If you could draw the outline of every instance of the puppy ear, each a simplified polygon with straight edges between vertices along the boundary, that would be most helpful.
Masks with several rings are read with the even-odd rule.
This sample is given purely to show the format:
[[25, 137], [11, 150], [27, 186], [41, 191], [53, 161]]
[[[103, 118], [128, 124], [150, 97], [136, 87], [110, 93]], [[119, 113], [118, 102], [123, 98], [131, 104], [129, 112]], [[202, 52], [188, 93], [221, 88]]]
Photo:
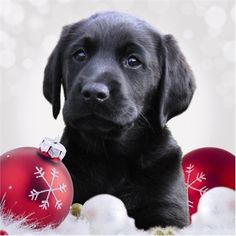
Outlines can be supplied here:
[[43, 92], [44, 95], [47, 100], [52, 104], [53, 112], [53, 117], [56, 119], [60, 111], [60, 96], [62, 80], [62, 54], [64, 47], [65, 47], [63, 42], [64, 42], [69, 30], [69, 26], [65, 26], [62, 32], [59, 40], [56, 46], [50, 56], [44, 71]]
[[165, 35], [163, 39], [164, 58], [161, 79], [158, 88], [159, 114], [160, 121], [161, 127], [164, 127], [168, 120], [175, 116], [179, 115], [186, 110], [192, 98], [195, 88], [195, 83], [193, 74], [190, 67], [186, 61], [186, 60], [179, 48], [176, 41], [172, 35]]

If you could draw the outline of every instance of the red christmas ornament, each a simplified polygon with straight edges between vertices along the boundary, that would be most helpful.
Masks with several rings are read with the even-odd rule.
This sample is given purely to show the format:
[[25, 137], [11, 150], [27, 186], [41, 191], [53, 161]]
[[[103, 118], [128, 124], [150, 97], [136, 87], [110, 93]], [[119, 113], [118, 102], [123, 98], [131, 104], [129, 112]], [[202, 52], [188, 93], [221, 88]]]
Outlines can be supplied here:
[[198, 203], [201, 196], [206, 192], [211, 189], [215, 187], [227, 187], [235, 190], [235, 156], [228, 152], [224, 150], [217, 148], [210, 147], [208, 148], [201, 148], [193, 151], [185, 155], [182, 162], [185, 178], [185, 183], [188, 194], [188, 201], [190, 216], [197, 212]]
[[0, 194], [0, 200], [3, 204], [3, 214], [7, 214], [11, 213], [16, 219], [23, 217], [27, 217], [26, 222], [35, 226], [35, 228], [41, 228], [49, 225], [53, 227], [57, 226], [62, 222], [69, 212], [73, 197], [73, 184], [69, 173], [61, 160], [64, 156], [66, 152], [65, 148], [59, 143], [46, 137], [40, 145], [40, 148], [28, 147], [18, 148], [8, 152], [0, 156], [1, 173], [0, 180], [1, 185]]

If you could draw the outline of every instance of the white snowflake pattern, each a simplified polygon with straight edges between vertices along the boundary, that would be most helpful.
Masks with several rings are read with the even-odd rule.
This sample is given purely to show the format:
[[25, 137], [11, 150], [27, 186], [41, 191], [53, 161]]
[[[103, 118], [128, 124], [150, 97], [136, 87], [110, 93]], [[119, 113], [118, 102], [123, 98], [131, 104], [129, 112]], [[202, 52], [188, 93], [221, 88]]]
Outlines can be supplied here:
[[47, 210], [50, 206], [49, 199], [52, 193], [52, 195], [55, 201], [55, 205], [54, 206], [57, 210], [61, 209], [62, 205], [62, 201], [56, 197], [55, 191], [66, 192], [66, 188], [67, 186], [63, 183], [61, 184], [57, 187], [53, 187], [54, 182], [55, 178], [58, 178], [59, 176], [59, 172], [54, 168], [52, 168], [50, 173], [52, 177], [50, 184], [48, 181], [45, 177], [45, 172], [42, 167], [35, 166], [36, 170], [37, 170], [34, 174], [36, 178], [42, 178], [42, 179], [47, 185], [48, 187], [49, 188], [44, 190], [38, 191], [35, 189], [33, 189], [31, 190], [29, 195], [28, 195], [31, 199], [32, 200], [37, 200], [38, 196], [41, 194], [46, 192], [47, 194], [47, 196], [45, 200], [42, 200], [40, 205], [38, 206], [44, 210]]
[[[203, 186], [203, 187], [199, 189], [195, 187], [194, 186], [195, 183], [205, 181], [206, 179], [205, 174], [203, 172], [197, 173], [197, 175], [194, 180], [190, 182], [191, 173], [194, 171], [194, 166], [195, 165], [191, 164], [186, 168], [185, 172], [187, 173], [187, 179], [185, 185], [188, 193], [190, 188], [191, 189], [195, 191], [199, 192], [200, 196], [201, 196], [208, 190], [207, 186]], [[192, 208], [193, 208], [194, 202], [188, 199], [188, 206]]]

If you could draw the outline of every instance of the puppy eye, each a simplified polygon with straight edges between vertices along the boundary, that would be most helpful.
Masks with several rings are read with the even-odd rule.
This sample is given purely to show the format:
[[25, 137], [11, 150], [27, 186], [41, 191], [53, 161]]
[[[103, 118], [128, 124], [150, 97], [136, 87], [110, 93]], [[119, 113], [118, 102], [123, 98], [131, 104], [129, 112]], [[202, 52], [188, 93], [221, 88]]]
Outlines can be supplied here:
[[132, 55], [128, 57], [124, 64], [126, 65], [124, 66], [134, 69], [140, 68], [138, 67], [142, 66], [142, 64], [140, 60], [135, 57], [135, 56]]
[[85, 60], [86, 59], [86, 55], [85, 50], [81, 48], [82, 49], [77, 50], [73, 55], [73, 58], [77, 61], [81, 62]]

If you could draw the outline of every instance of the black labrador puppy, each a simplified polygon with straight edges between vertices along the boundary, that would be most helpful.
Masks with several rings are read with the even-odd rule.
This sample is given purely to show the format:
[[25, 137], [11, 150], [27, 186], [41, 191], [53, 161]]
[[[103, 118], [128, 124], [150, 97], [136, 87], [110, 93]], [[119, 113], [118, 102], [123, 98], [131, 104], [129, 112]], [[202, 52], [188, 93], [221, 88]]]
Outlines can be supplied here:
[[148, 229], [153, 226], [170, 226], [185, 227], [189, 222], [187, 200], [181, 164], [181, 150], [166, 126], [168, 120], [186, 110], [191, 100], [195, 87], [193, 75], [173, 36], [162, 34], [145, 22], [132, 16], [126, 14], [114, 12], [107, 12], [93, 15], [89, 18], [64, 27], [58, 43], [49, 58], [45, 71], [43, 89], [46, 99], [52, 104], [54, 118], [58, 116], [60, 109], [60, 96], [61, 84], [64, 90], [65, 101], [63, 109], [63, 117], [66, 125], [61, 142], [66, 146], [67, 154], [63, 161], [71, 174], [74, 186], [74, 202], [83, 203], [94, 195], [105, 193], [111, 194], [121, 199], [127, 207], [129, 216], [133, 217], [138, 228]]

